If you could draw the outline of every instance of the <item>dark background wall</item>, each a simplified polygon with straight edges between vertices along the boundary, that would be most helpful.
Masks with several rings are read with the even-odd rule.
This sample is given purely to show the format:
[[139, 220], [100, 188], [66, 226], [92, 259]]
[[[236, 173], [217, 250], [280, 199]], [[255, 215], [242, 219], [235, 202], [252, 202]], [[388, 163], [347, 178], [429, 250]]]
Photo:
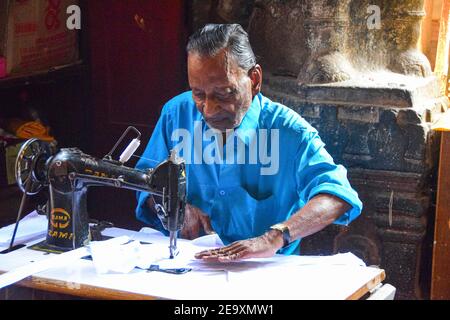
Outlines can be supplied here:
[[[103, 0], [89, 1], [81, 0], [82, 27], [79, 32], [80, 50], [80, 62], [72, 66], [46, 73], [33, 74], [0, 80], [0, 119], [22, 117], [26, 119], [30, 108], [35, 109], [51, 128], [51, 134], [57, 139], [59, 147], [76, 147], [96, 157], [103, 157], [112, 147], [127, 127], [132, 125], [142, 132], [142, 144], [136, 155], [141, 154], [152, 132], [164, 103], [172, 97], [186, 89], [185, 45], [190, 21], [188, 17], [189, 3], [180, 0], [160, 1], [120, 1]], [[134, 216], [135, 194], [131, 191], [108, 188], [90, 188], [88, 198], [88, 209], [92, 219], [112, 221], [116, 225], [137, 229], [143, 226]], [[0, 189], [0, 206], [5, 209], [0, 215], [2, 225], [14, 222], [21, 195], [15, 186]], [[46, 199], [39, 195], [31, 198], [28, 204], [30, 208]], [[133, 158], [127, 165], [134, 166], [138, 158]], [[27, 102], [22, 103], [24, 93], [28, 97]]]

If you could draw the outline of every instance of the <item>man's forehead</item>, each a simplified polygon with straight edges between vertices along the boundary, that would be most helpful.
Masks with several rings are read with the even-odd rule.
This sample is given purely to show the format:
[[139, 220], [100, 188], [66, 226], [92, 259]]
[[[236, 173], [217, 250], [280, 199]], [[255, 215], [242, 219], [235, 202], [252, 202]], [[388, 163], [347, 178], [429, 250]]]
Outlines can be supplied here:
[[199, 69], [201, 70], [207, 67], [211, 69], [216, 69], [218, 72], [223, 71], [227, 73], [237, 74], [242, 72], [242, 70], [237, 63], [233, 57], [229, 53], [227, 49], [222, 49], [217, 53], [213, 56], [202, 55], [198, 53], [194, 52], [188, 54], [188, 71], [194, 71]]

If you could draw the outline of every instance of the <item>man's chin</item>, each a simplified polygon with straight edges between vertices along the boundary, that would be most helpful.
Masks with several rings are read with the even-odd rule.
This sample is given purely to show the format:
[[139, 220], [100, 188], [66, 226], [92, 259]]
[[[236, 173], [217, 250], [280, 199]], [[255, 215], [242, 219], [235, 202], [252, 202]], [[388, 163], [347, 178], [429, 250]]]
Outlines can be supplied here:
[[211, 122], [207, 121], [208, 126], [212, 129], [217, 130], [222, 132], [226, 132], [227, 130], [231, 130], [235, 128], [235, 125], [230, 123], [215, 122]]

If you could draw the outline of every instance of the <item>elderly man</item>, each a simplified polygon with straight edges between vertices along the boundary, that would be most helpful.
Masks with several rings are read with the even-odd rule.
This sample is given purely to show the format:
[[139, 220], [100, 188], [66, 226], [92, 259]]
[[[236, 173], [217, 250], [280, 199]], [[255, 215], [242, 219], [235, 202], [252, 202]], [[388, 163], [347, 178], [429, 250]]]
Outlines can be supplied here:
[[[208, 25], [191, 36], [187, 45], [188, 61], [188, 78], [191, 91], [183, 93], [167, 102], [141, 160], [137, 163], [137, 168], [149, 168], [168, 157], [171, 150], [176, 150], [186, 162], [188, 203], [181, 237], [192, 239], [206, 233], [216, 232], [226, 247], [198, 253], [195, 258], [225, 262], [258, 257], [269, 257], [278, 252], [286, 254], [299, 253], [300, 239], [322, 229], [331, 223], [348, 224], [360, 214], [362, 206], [357, 194], [348, 183], [345, 167], [335, 164], [326, 150], [316, 130], [294, 111], [285, 106], [270, 100], [261, 93], [262, 69], [257, 63], [246, 33], [240, 25]], [[153, 209], [157, 200], [145, 193], [138, 193], [137, 218], [161, 230], [162, 226]]]

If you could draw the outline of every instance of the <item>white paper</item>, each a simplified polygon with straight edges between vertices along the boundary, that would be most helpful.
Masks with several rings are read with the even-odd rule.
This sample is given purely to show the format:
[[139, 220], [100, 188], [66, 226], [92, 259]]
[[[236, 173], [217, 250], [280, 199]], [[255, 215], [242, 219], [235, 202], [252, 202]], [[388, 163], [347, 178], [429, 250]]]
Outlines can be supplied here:
[[[126, 236], [123, 241], [116, 242], [113, 246], [129, 253], [121, 254], [114, 254], [119, 263], [112, 268], [120, 271], [113, 271], [106, 264], [107, 272], [102, 274], [97, 273], [97, 267], [104, 272], [103, 266], [91, 262], [78, 257], [65, 256], [63, 260], [52, 260], [54, 255], [47, 257], [27, 249], [21, 249], [0, 257], [0, 264], [11, 265], [4, 270], [13, 270], [4, 277], [0, 276], [0, 285], [17, 281], [31, 274], [39, 272], [38, 277], [66, 282], [70, 285], [84, 285], [131, 292], [169, 299], [272, 299], [346, 299], [380, 273], [379, 269], [365, 267], [363, 262], [351, 253], [338, 254], [331, 256], [289, 256], [279, 255], [269, 258], [250, 259], [231, 263], [213, 263], [195, 259], [195, 253], [212, 247], [217, 247], [213, 235], [191, 241], [178, 238], [179, 255], [169, 260], [169, 238], [152, 231], [139, 232], [113, 228], [105, 229], [108, 235]], [[147, 268], [151, 264], [156, 264], [163, 268], [176, 268], [185, 267], [192, 268], [191, 272], [179, 275], [156, 272], [148, 272], [134, 268], [131, 272], [125, 273], [134, 265]], [[290, 284], [283, 290], [279, 290], [279, 283]], [[19, 256], [21, 263], [10, 263]], [[89, 247], [80, 249], [87, 250], [87, 254], [91, 253]], [[30, 260], [37, 261], [30, 264]], [[133, 242], [128, 239], [138, 240]], [[86, 250], [81, 255], [86, 255]]]
[[104, 242], [93, 242], [89, 245], [94, 265], [98, 274], [103, 274], [111, 272], [116, 273], [130, 273], [135, 267], [143, 269], [148, 269], [150, 265], [155, 264], [162, 268], [185, 268], [192, 260], [196, 252], [200, 251], [200, 249], [188, 243], [179, 243], [179, 254], [170, 260], [170, 254], [168, 244], [168, 238], [163, 238], [164, 242], [159, 241], [151, 244], [142, 244], [138, 241], [133, 241], [125, 244], [121, 244]]
[[102, 231], [102, 235], [112, 237], [117, 237], [125, 234], [130, 237], [130, 239], [148, 243], [160, 242], [167, 241], [168, 244], [168, 238], [162, 233], [154, 229], [148, 228], [143, 229], [144, 232], [140, 232], [128, 230], [124, 233], [124, 229], [117, 228], [113, 226], [112, 228], [108, 228]]
[[276, 267], [293, 268], [304, 266], [312, 266], [316, 267], [323, 266], [337, 266], [337, 265], [358, 267], [356, 266], [366, 266], [364, 262], [353, 254], [349, 252], [347, 253], [342, 253], [329, 256], [316, 256], [278, 255], [268, 258], [255, 258], [225, 263], [210, 261], [206, 261], [194, 259], [187, 265], [195, 270], [210, 271], [220, 271], [239, 272], [258, 269], [268, 269]]
[[[14, 242], [14, 244], [18, 244], [27, 242], [32, 241], [36, 239], [45, 235], [48, 227], [48, 221], [46, 215], [39, 215], [35, 210], [19, 221], [19, 224]], [[13, 232], [16, 224], [12, 224], [7, 226], [0, 229], [0, 247], [9, 247]]]
[[[127, 235], [136, 242], [114, 247], [102, 245], [93, 252], [93, 260], [98, 274], [111, 272], [130, 273], [135, 267], [146, 269], [152, 264], [156, 264], [161, 268], [191, 268], [195, 271], [210, 272], [239, 272], [258, 269], [269, 269], [273, 267], [295, 268], [301, 266], [328, 266], [333, 265], [356, 266], [366, 266], [363, 261], [351, 253], [342, 253], [329, 256], [292, 256], [279, 255], [268, 258], [257, 258], [225, 263], [199, 260], [195, 258], [195, 253], [205, 250], [224, 246], [217, 234], [206, 235], [190, 241], [178, 239], [179, 254], [173, 259], [169, 259], [169, 239], [154, 229], [147, 228], [141, 232], [127, 231]], [[115, 228], [105, 229], [104, 234], [115, 235], [123, 234], [123, 230]], [[142, 244], [137, 241], [142, 241], [148, 244]]]
[[[61, 267], [68, 266], [72, 263], [81, 258], [89, 255], [89, 251], [87, 247], [82, 247], [77, 249], [67, 252], [60, 254], [54, 255], [47, 259], [37, 262], [28, 264], [24, 266], [15, 269], [4, 274], [0, 275], [0, 289], [10, 285], [34, 274], [44, 271], [48, 269]], [[117, 244], [121, 244], [129, 241], [129, 238], [125, 236], [121, 237], [103, 241], [106, 243]]]
[[218, 234], [214, 233], [215, 234], [206, 235], [192, 240], [191, 243], [196, 246], [201, 247], [209, 247], [214, 248], [223, 247], [224, 245], [220, 238], [219, 238]]
[[102, 241], [90, 242], [89, 251], [93, 259], [94, 266], [98, 274], [106, 273], [110, 271], [122, 273], [127, 273], [134, 269], [135, 265], [135, 257], [136, 249], [140, 242], [134, 241], [123, 245]]
[[148, 227], [145, 227], [141, 228], [139, 232], [141, 233], [148, 234], [156, 235], [160, 236], [164, 236], [165, 235], [161, 232], [155, 229]]

